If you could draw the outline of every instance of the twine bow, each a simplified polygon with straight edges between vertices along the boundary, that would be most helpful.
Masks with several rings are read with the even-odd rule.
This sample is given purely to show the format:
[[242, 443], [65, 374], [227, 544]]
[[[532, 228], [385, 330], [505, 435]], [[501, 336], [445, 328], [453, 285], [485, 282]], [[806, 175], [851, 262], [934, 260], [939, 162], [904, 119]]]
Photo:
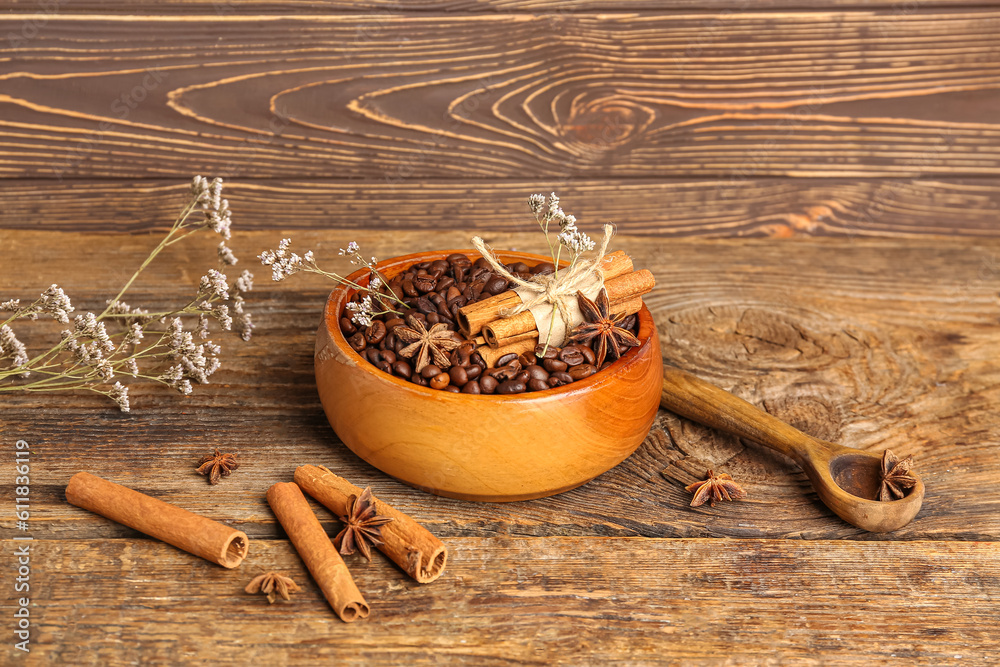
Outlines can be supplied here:
[[[505, 318], [530, 310], [535, 318], [540, 340], [545, 333], [547, 342], [554, 328], [556, 312], [560, 316], [565, 332], [576, 324], [573, 313], [579, 313], [576, 304], [576, 293], [582, 291], [593, 299], [603, 286], [604, 278], [600, 268], [606, 254], [608, 245], [613, 233], [613, 225], [608, 224], [603, 227], [604, 233], [595, 258], [575, 262], [567, 269], [544, 275], [536, 275], [526, 281], [506, 270], [493, 251], [480, 237], [474, 237], [471, 242], [490, 265], [492, 270], [516, 286], [514, 290], [521, 297], [522, 303], [515, 307], [501, 309], [499, 314]], [[547, 325], [537, 311], [545, 305], [550, 305], [552, 311]], [[557, 337], [553, 344], [561, 344], [562, 340]]]

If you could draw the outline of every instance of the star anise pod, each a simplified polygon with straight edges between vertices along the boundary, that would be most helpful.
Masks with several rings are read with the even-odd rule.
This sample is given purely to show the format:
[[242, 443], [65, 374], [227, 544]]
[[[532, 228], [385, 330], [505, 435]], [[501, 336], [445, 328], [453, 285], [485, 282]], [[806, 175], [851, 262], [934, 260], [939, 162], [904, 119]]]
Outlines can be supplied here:
[[290, 601], [290, 593], [302, 590], [292, 579], [277, 572], [270, 571], [254, 578], [245, 588], [245, 592], [253, 594], [260, 592], [266, 594], [269, 603], [273, 604], [279, 594], [285, 601]]
[[694, 483], [686, 487], [685, 490], [694, 494], [690, 507], [696, 507], [708, 502], [714, 508], [716, 501], [738, 499], [746, 497], [746, 493], [733, 479], [728, 473], [722, 473], [716, 476], [712, 470], [708, 470], [706, 480]]
[[599, 368], [609, 355], [613, 360], [619, 358], [628, 348], [640, 345], [638, 338], [631, 332], [619, 326], [626, 316], [611, 316], [609, 301], [606, 290], [602, 288], [595, 301], [592, 301], [581, 292], [577, 293], [578, 303], [585, 321], [571, 330], [568, 344], [581, 344], [592, 345], [592, 341], [597, 340], [595, 348], [596, 364]]
[[366, 487], [360, 496], [351, 495], [348, 500], [347, 514], [338, 518], [344, 523], [344, 527], [334, 539], [334, 544], [341, 554], [349, 555], [354, 553], [355, 549], [359, 550], [366, 559], [371, 560], [371, 546], [378, 546], [382, 544], [381, 537], [381, 526], [392, 521], [392, 518], [378, 515], [372, 497], [370, 487]]
[[208, 475], [210, 484], [214, 485], [219, 482], [220, 477], [226, 477], [238, 468], [237, 453], [222, 453], [216, 448], [214, 454], [210, 454], [203, 457], [199, 462], [199, 466], [196, 471], [203, 475]]
[[903, 498], [905, 494], [904, 490], [911, 488], [916, 484], [916, 479], [910, 472], [912, 465], [912, 455], [900, 459], [889, 450], [884, 450], [881, 466], [881, 481], [879, 491], [879, 501], [888, 501]]
[[399, 350], [399, 355], [406, 358], [416, 357], [413, 370], [418, 373], [432, 361], [442, 370], [448, 368], [451, 364], [448, 352], [458, 347], [464, 342], [456, 332], [449, 330], [445, 323], [435, 324], [428, 330], [424, 323], [409, 314], [406, 319], [407, 325], [397, 326], [393, 331], [397, 338], [411, 344]]

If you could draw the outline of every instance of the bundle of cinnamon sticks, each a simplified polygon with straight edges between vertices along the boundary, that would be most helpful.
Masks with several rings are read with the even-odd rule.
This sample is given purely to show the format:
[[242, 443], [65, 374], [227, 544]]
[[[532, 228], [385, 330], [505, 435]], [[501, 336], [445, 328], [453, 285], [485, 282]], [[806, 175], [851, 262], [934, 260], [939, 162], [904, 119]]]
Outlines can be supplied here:
[[[512, 289], [495, 296], [468, 305], [459, 309], [457, 321], [464, 335], [489, 346], [489, 350], [484, 349], [480, 351], [489, 364], [489, 358], [498, 358], [510, 352], [532, 350], [538, 342], [538, 330], [533, 314], [527, 310], [508, 316], [504, 314], [522, 305], [521, 297]], [[606, 255], [600, 268], [613, 315], [624, 316], [636, 313], [642, 308], [642, 296], [650, 292], [656, 284], [651, 272], [644, 269], [636, 271], [631, 258], [621, 250]]]

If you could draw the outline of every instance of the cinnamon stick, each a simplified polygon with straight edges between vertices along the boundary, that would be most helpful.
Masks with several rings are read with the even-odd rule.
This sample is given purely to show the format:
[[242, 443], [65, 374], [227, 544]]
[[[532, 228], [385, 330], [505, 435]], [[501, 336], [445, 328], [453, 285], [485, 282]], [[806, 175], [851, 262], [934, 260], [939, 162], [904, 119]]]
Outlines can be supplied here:
[[[604, 286], [610, 303], [613, 307], [623, 302], [637, 298], [651, 291], [655, 285], [655, 280], [651, 272], [646, 268], [621, 275], [606, 282]], [[490, 347], [498, 346], [500, 341], [531, 332], [537, 336], [537, 326], [533, 316], [529, 310], [507, 318], [499, 317], [483, 326], [482, 331], [483, 336]]]
[[65, 492], [69, 503], [98, 514], [195, 555], [228, 568], [235, 568], [245, 559], [248, 549], [248, 539], [245, 533], [210, 519], [85, 472], [79, 472], [71, 478]]
[[488, 368], [494, 368], [497, 360], [506, 355], [512, 353], [519, 355], [525, 352], [533, 351], [538, 344], [538, 334], [536, 333], [517, 336], [503, 341], [496, 347], [487, 346], [479, 347], [477, 351], [486, 363]]
[[350, 622], [369, 616], [370, 610], [340, 555], [335, 548], [310, 507], [298, 485], [294, 483], [276, 483], [267, 491], [267, 501], [330, 605], [343, 621]]
[[[532, 350], [539, 343], [537, 330], [524, 334], [518, 334], [510, 338], [496, 340], [497, 348], [488, 345], [477, 348], [477, 352], [482, 356], [488, 367], [493, 365], [490, 359], [496, 360], [505, 354], [515, 351], [519, 354], [524, 351]], [[621, 317], [638, 313], [644, 304], [641, 296], [621, 302], [610, 304], [610, 315]], [[530, 347], [526, 345], [530, 342]]]
[[[441, 576], [447, 561], [447, 551], [444, 545], [426, 529], [409, 516], [372, 496], [377, 515], [390, 517], [394, 520], [381, 527], [382, 544], [376, 547], [419, 583], [430, 583]], [[360, 495], [362, 490], [322, 466], [303, 465], [297, 468], [294, 475], [295, 482], [311, 496], [339, 516], [347, 515], [347, 506], [350, 495]]]
[[[519, 306], [522, 302], [521, 298], [512, 289], [497, 295], [468, 305], [458, 310], [457, 322], [461, 330], [467, 337], [471, 337], [479, 333], [485, 325], [499, 318], [502, 310]], [[633, 271], [632, 259], [621, 250], [607, 254], [602, 263], [601, 270], [605, 281]]]

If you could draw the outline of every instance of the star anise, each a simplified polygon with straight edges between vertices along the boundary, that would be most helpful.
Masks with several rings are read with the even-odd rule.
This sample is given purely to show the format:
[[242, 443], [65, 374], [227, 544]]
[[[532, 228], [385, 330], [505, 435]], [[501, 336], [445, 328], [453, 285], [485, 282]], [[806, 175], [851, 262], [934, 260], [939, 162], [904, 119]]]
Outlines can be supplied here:
[[199, 462], [199, 466], [196, 471], [203, 475], [208, 475], [210, 484], [214, 485], [219, 482], [220, 477], [226, 477], [238, 468], [237, 453], [222, 453], [216, 448], [214, 454], [210, 454], [203, 457]]
[[714, 508], [716, 501], [738, 499], [746, 497], [746, 493], [733, 479], [728, 473], [722, 473], [716, 476], [712, 470], [708, 470], [706, 480], [694, 483], [686, 487], [685, 490], [694, 494], [690, 507], [696, 507], [708, 502]]
[[285, 601], [290, 601], [290, 593], [302, 590], [292, 579], [277, 572], [270, 571], [254, 578], [245, 588], [245, 592], [253, 594], [260, 592], [266, 594], [269, 603], [273, 604], [279, 594]]
[[406, 358], [416, 357], [414, 371], [418, 373], [432, 361], [442, 370], [448, 368], [451, 364], [448, 352], [456, 348], [464, 342], [456, 332], [449, 330], [445, 323], [435, 324], [428, 330], [424, 323], [409, 314], [406, 319], [407, 324], [396, 327], [393, 331], [397, 338], [411, 344], [399, 350], [399, 355]]
[[378, 546], [382, 544], [381, 537], [381, 526], [392, 521], [392, 518], [378, 515], [372, 497], [370, 487], [366, 487], [360, 496], [351, 495], [348, 500], [347, 514], [338, 518], [344, 523], [344, 527], [334, 539], [334, 544], [341, 554], [349, 555], [354, 553], [355, 549], [359, 550], [366, 559], [371, 560], [371, 546]]
[[619, 326], [625, 316], [611, 316], [609, 301], [606, 290], [602, 288], [595, 302], [586, 297], [581, 291], [577, 293], [578, 303], [585, 321], [573, 328], [568, 339], [568, 344], [583, 344], [590, 345], [597, 338], [595, 350], [597, 359], [595, 364], [600, 367], [607, 356], [617, 360], [630, 347], [638, 346], [640, 342], [633, 333]]
[[916, 479], [910, 472], [912, 465], [912, 455], [900, 459], [889, 450], [884, 450], [881, 466], [881, 481], [879, 491], [879, 501], [888, 501], [903, 498], [905, 494], [903, 490], [911, 488], [916, 484]]

